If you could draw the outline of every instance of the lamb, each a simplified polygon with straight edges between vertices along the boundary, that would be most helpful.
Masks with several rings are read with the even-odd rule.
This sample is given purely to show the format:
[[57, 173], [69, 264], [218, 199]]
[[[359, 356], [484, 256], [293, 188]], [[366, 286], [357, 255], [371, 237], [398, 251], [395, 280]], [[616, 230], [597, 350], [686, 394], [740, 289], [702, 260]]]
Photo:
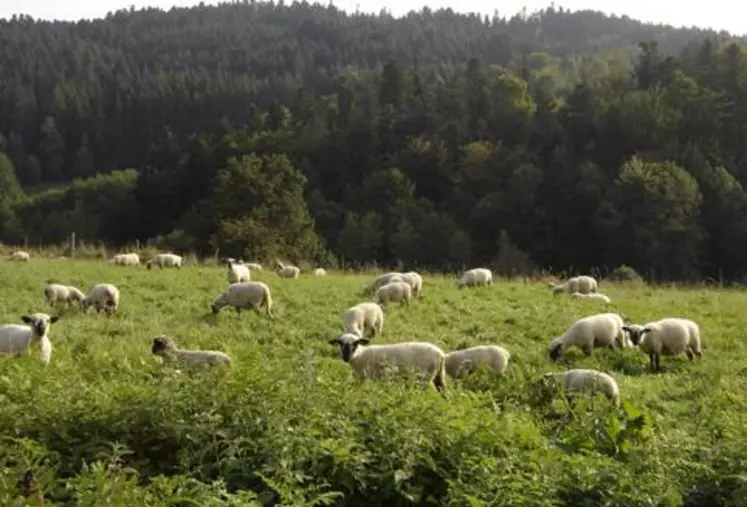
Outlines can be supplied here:
[[379, 305], [387, 303], [389, 301], [399, 301], [403, 306], [408, 306], [413, 296], [413, 289], [409, 284], [403, 281], [394, 281], [378, 288], [372, 300]]
[[85, 311], [92, 306], [96, 309], [98, 314], [103, 310], [109, 315], [113, 314], [118, 310], [120, 299], [120, 291], [116, 286], [106, 283], [102, 283], [93, 286], [90, 292], [80, 303]]
[[153, 354], [161, 357], [165, 360], [172, 362], [181, 362], [195, 364], [222, 364], [231, 365], [231, 359], [228, 355], [221, 351], [203, 350], [189, 350], [177, 348], [173, 340], [162, 335], [154, 338], [151, 350]]
[[412, 271], [400, 275], [403, 281], [410, 285], [412, 289], [412, 296], [417, 298], [421, 295], [423, 282], [421, 275], [416, 272]]
[[170, 267], [181, 268], [183, 264], [183, 260], [182, 256], [177, 255], [170, 253], [163, 253], [161, 254], [157, 254], [146, 263], [146, 267], [150, 270], [155, 265], [162, 269], [165, 267]]
[[65, 285], [47, 282], [44, 289], [44, 294], [49, 304], [53, 306], [58, 303], [64, 303], [66, 306], [75, 303], [81, 304], [86, 297], [84, 293], [77, 288], [71, 285]]
[[446, 372], [450, 377], [455, 378], [468, 375], [473, 373], [482, 365], [489, 365], [496, 374], [500, 375], [504, 375], [511, 357], [509, 351], [497, 345], [484, 345], [454, 351], [446, 354], [445, 363]]
[[242, 309], [253, 309], [259, 313], [261, 308], [264, 307], [269, 318], [274, 318], [272, 311], [272, 299], [270, 289], [265, 283], [256, 281], [252, 282], [242, 282], [230, 284], [226, 290], [212, 301], [211, 308], [213, 314], [217, 314], [220, 310], [226, 306], [233, 306], [239, 316]]
[[558, 382], [562, 382], [562, 386], [570, 395], [571, 400], [575, 398], [574, 393], [582, 390], [586, 390], [590, 391], [592, 395], [596, 392], [601, 392], [610, 400], [615, 407], [619, 407], [620, 403], [620, 393], [618, 384], [614, 378], [608, 374], [596, 370], [586, 369], [574, 369], [564, 372], [549, 372], [544, 374], [542, 378], [542, 384], [547, 386], [551, 383]]
[[376, 290], [382, 286], [395, 281], [405, 281], [402, 277], [402, 273], [396, 272], [390, 272], [385, 274], [380, 275], [368, 286], [363, 288], [362, 293], [363, 295], [370, 294], [374, 294]]
[[609, 304], [612, 300], [604, 294], [595, 292], [591, 293], [587, 293], [587, 294], [579, 292], [573, 292], [571, 295], [572, 298], [577, 299], [586, 299], [599, 300]]
[[598, 282], [592, 277], [583, 275], [574, 277], [561, 284], [548, 283], [552, 291], [553, 295], [563, 292], [573, 293], [577, 292], [585, 294], [596, 292], [598, 288]]
[[561, 356], [564, 349], [573, 346], [580, 348], [587, 356], [591, 355], [593, 347], [612, 347], [617, 343], [620, 347], [624, 346], [626, 337], [623, 328], [624, 324], [622, 317], [614, 313], [602, 313], [579, 319], [569, 327], [565, 334], [553, 340], [550, 345], [549, 350], [550, 359], [555, 361]]
[[343, 330], [347, 333], [351, 333], [363, 337], [366, 331], [371, 331], [371, 336], [375, 336], [382, 333], [384, 321], [384, 315], [381, 306], [376, 303], [370, 302], [364, 302], [349, 308], [343, 312], [342, 317]]
[[248, 282], [250, 281], [250, 271], [248, 267], [244, 264], [233, 261], [229, 261], [228, 266], [227, 277], [229, 284]]
[[140, 266], [140, 259], [138, 253], [129, 253], [127, 254], [117, 254], [112, 257], [108, 262], [116, 265], [127, 266]]
[[17, 261], [22, 261], [26, 262], [30, 260], [30, 256], [29, 252], [21, 250], [13, 251], [10, 257], [10, 260]]
[[457, 285], [460, 289], [464, 287], [487, 286], [491, 285], [493, 278], [492, 271], [486, 268], [476, 268], [466, 271], [461, 278], [457, 281]]
[[341, 354], [343, 360], [351, 365], [357, 375], [361, 379], [376, 377], [381, 375], [390, 361], [400, 367], [412, 367], [424, 371], [427, 383], [432, 383], [438, 392], [443, 392], [446, 385], [445, 360], [445, 354], [439, 347], [427, 342], [407, 342], [394, 344], [376, 345], [369, 345], [370, 341], [355, 334], [346, 333], [341, 336], [330, 340], [329, 344], [339, 346]]
[[320, 267], [315, 269], [314, 274], [316, 276], [326, 276], [327, 274], [326, 270], [325, 269]]
[[277, 271], [278, 275], [282, 278], [294, 278], [292, 279], [298, 278], [300, 273], [300, 269], [296, 266], [291, 265], [287, 265], [278, 260], [276, 260], [278, 267]]
[[622, 329], [628, 333], [633, 344], [637, 346], [645, 353], [649, 354], [651, 370], [660, 370], [660, 355], [672, 356], [685, 353], [689, 360], [693, 360], [694, 356], [702, 357], [700, 329], [697, 323], [691, 320], [682, 318], [666, 318], [658, 321], [648, 323], [642, 326], [634, 325], [626, 326]]
[[59, 316], [50, 316], [44, 313], [36, 313], [29, 316], [22, 316], [21, 318], [27, 325], [8, 324], [0, 326], [0, 352], [14, 354], [19, 356], [25, 354], [32, 344], [39, 343], [41, 352], [40, 357], [43, 364], [49, 364], [52, 353], [52, 345], [48, 335], [51, 325], [59, 320]]

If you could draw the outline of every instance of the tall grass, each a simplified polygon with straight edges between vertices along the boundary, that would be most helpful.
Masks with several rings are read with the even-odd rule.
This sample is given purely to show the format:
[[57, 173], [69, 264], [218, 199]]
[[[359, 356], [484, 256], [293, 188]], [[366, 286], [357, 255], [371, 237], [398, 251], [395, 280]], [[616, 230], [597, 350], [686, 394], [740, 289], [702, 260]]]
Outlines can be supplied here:
[[[0, 355], [0, 505], [32, 505], [41, 494], [48, 505], [277, 505], [402, 506], [409, 505], [650, 506], [747, 506], [747, 342], [744, 338], [746, 294], [736, 291], [696, 290], [602, 285], [613, 310], [638, 323], [666, 316], [688, 316], [701, 324], [705, 346], [702, 361], [663, 357], [661, 374], [647, 372], [647, 357], [638, 350], [595, 351], [591, 358], [572, 350], [556, 365], [548, 362], [547, 344], [577, 318], [604, 310], [599, 302], [552, 297], [545, 283], [506, 282], [473, 290], [456, 290], [454, 279], [425, 275], [424, 296], [407, 308], [388, 306], [381, 343], [423, 338], [447, 349], [496, 342], [513, 353], [508, 376], [498, 380], [484, 370], [462, 381], [450, 381], [446, 396], [395, 380], [359, 382], [327, 341], [340, 333], [340, 313], [362, 299], [356, 294], [372, 276], [332, 274], [321, 279], [303, 273], [299, 280], [284, 280], [272, 272], [252, 273], [272, 287], [276, 318], [227, 310], [213, 318], [208, 302], [226, 286], [225, 269], [203, 265], [170, 270], [116, 267], [104, 262], [32, 258], [28, 263], [0, 262], [0, 323], [17, 323], [26, 312], [49, 311], [42, 294], [44, 281], [51, 278], [88, 290], [95, 283], [112, 282], [122, 289], [121, 309], [114, 318], [65, 310], [50, 334], [55, 348], [50, 366], [43, 367], [35, 353], [21, 358]], [[612, 373], [620, 383], [624, 406], [614, 410], [603, 397], [583, 398], [573, 408], [560, 396], [547, 396], [535, 382], [543, 372], [584, 366]], [[152, 338], [164, 332], [183, 347], [225, 350], [235, 360], [231, 369], [175, 367], [159, 363], [150, 353]], [[38, 493], [21, 480], [33, 474]]]

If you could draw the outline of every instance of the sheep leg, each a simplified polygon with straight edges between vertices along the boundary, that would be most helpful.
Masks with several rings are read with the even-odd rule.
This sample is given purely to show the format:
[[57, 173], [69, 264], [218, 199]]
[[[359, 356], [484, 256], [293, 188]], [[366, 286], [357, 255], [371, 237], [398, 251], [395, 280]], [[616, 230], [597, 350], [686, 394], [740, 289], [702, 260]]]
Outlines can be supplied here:
[[241, 310], [238, 306], [236, 307], [235, 307], [237, 315], [240, 316], [241, 312]]
[[433, 382], [432, 380], [434, 386], [438, 392], [443, 393], [445, 389], [445, 384], [443, 380], [440, 375], [436, 375], [433, 379]]
[[694, 354], [692, 350], [688, 348], [685, 352], [690, 362], [691, 361], [694, 359]]
[[581, 347], [581, 349], [586, 356], [591, 356], [592, 352], [592, 347], [588, 345], [584, 345], [586, 346]]
[[652, 371], [656, 369], [655, 366], [655, 359], [656, 355], [652, 353], [653, 354], [649, 354], [649, 367]]

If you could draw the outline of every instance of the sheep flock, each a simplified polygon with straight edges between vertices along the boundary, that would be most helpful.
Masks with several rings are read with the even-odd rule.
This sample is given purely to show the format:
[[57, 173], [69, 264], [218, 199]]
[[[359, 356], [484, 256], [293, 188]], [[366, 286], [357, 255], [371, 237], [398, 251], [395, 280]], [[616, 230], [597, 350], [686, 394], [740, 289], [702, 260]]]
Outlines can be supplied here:
[[[511, 374], [512, 351], [497, 343], [481, 343], [460, 347], [456, 350], [444, 350], [431, 339], [418, 339], [395, 343], [370, 343], [381, 339], [387, 314], [394, 311], [407, 315], [415, 305], [427, 305], [427, 284], [421, 274], [410, 271], [385, 273], [376, 277], [358, 293], [350, 296], [362, 300], [341, 312], [341, 330], [326, 340], [361, 381], [391, 374], [415, 373], [423, 382], [443, 393], [447, 392], [451, 382], [469, 375], [482, 368], [498, 379]], [[661, 356], [685, 355], [690, 361], [702, 357], [703, 341], [699, 324], [686, 318], [660, 316], [646, 324], [626, 323], [622, 315], [608, 311], [585, 316], [569, 323], [564, 334], [547, 338], [547, 366], [555, 364], [574, 347], [588, 357], [601, 348], [616, 350], [636, 348], [648, 357], [650, 370], [659, 371]], [[327, 275], [326, 268], [318, 267], [305, 271], [275, 258], [276, 269], [264, 273], [264, 281], [252, 280], [252, 276], [262, 272], [262, 264], [229, 258], [223, 260], [225, 289], [204, 302], [215, 317], [225, 307], [233, 307], [239, 317], [242, 310], [253, 310], [271, 320], [278, 318], [273, 312], [273, 296], [268, 277], [275, 276], [286, 291], [301, 275], [318, 277]], [[122, 304], [127, 304], [127, 289], [94, 279], [87, 294], [75, 286], [48, 280], [40, 290], [51, 310], [77, 308], [84, 313], [91, 308], [112, 318]], [[0, 352], [22, 355], [38, 345], [42, 364], [50, 364], [52, 351], [51, 324], [65, 325], [59, 316], [19, 309], [23, 323], [0, 324]], [[548, 371], [534, 381], [543, 386], [554, 385], [572, 395], [579, 390], [602, 393], [617, 407], [623, 395], [611, 373], [585, 369]], [[233, 360], [225, 352], [179, 349], [171, 338], [162, 334], [150, 338], [152, 345], [150, 353], [163, 361], [210, 365], [231, 365]], [[599, 282], [591, 276], [577, 276], [560, 283], [549, 283], [549, 300], [561, 293], [566, 293], [569, 301], [584, 300], [610, 309], [611, 299], [599, 291]], [[183, 269], [183, 257], [173, 254], [159, 254], [142, 264], [138, 253], [119, 253], [109, 260], [109, 264], [138, 269], [157, 267]], [[453, 280], [458, 289], [468, 288], [489, 298], [494, 276], [489, 269], [480, 267], [467, 270]], [[30, 255], [24, 251], [20, 256], [17, 251], [8, 259], [29, 261]]]

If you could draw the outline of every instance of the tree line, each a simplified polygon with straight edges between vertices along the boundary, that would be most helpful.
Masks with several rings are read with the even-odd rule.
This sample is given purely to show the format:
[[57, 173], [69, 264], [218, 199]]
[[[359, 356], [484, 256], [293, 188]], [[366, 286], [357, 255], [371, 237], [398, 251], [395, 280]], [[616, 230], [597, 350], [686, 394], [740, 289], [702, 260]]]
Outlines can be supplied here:
[[510, 17], [469, 15], [425, 9], [397, 19], [387, 14], [347, 14], [331, 6], [245, 2], [183, 9], [119, 11], [97, 21], [41, 22], [20, 15], [0, 23], [0, 240], [7, 242], [60, 243], [73, 231], [82, 240], [120, 246], [137, 240], [176, 250], [266, 259], [277, 256], [296, 261], [403, 264], [430, 269], [453, 269], [466, 264], [488, 264], [502, 272], [529, 272], [539, 267], [580, 272], [623, 264], [670, 279], [710, 276], [740, 281], [747, 268], [747, 194], [743, 187], [747, 173], [747, 55], [745, 41], [721, 32], [650, 25], [588, 11], [574, 13], [554, 8]]

